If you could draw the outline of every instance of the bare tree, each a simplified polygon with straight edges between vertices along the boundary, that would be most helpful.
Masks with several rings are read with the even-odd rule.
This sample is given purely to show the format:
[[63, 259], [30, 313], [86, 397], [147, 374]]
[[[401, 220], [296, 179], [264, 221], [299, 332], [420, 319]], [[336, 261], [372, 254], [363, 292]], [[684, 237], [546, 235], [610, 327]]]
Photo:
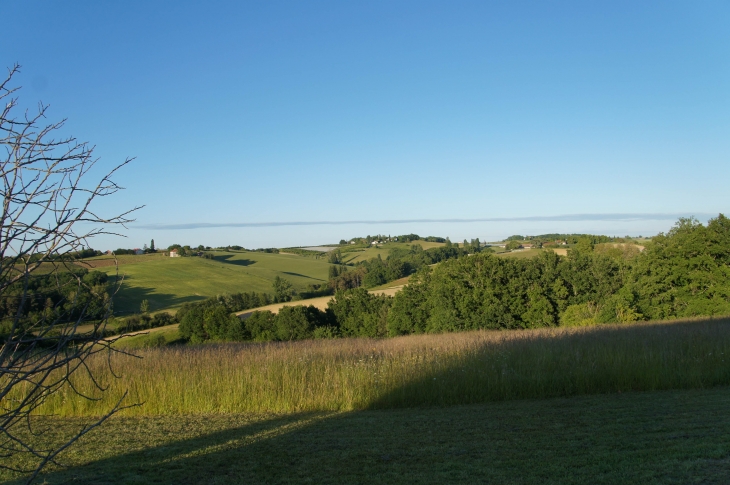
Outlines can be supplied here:
[[[0, 193], [2, 200], [0, 225], [0, 466], [28, 474], [31, 482], [43, 467], [55, 461], [57, 454], [120, 409], [123, 402], [117, 403], [101, 418], [81, 428], [55, 446], [43, 445], [43, 430], [35, 426], [35, 415], [46, 400], [66, 386], [74, 387], [70, 377], [81, 372], [92, 374], [86, 361], [95, 354], [115, 351], [105, 333], [106, 322], [111, 314], [111, 299], [104, 285], [93, 285], [84, 279], [84, 272], [78, 264], [79, 251], [89, 247], [89, 239], [102, 234], [116, 234], [115, 229], [131, 221], [129, 216], [137, 207], [108, 218], [95, 213], [96, 202], [123, 189], [111, 180], [116, 171], [132, 160], [128, 159], [100, 178], [95, 178], [92, 171], [98, 160], [93, 155], [93, 147], [72, 137], [55, 138], [66, 122], [45, 123], [47, 107], [41, 103], [33, 114], [26, 111], [17, 116], [18, 106], [17, 89], [10, 86], [11, 79], [20, 71], [15, 65], [0, 86], [0, 143], [5, 151], [0, 154]], [[47, 285], [39, 290], [38, 279], [43, 278]], [[53, 296], [47, 295], [49, 280], [53, 287]], [[98, 390], [104, 390], [104, 386], [95, 380]], [[24, 467], [13, 463], [30, 463]]]

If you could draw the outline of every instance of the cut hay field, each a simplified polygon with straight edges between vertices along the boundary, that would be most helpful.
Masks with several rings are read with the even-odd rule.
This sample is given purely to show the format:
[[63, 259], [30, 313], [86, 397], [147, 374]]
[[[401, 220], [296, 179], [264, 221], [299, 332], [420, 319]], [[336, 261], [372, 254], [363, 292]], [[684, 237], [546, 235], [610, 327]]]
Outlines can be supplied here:
[[[213, 260], [196, 257], [176, 258], [151, 258], [139, 264], [123, 264], [118, 271], [124, 278], [121, 288], [114, 301], [116, 313], [122, 314], [139, 311], [141, 300], [148, 299], [151, 311], [169, 310], [174, 311], [184, 303], [203, 299], [224, 293], [249, 292], [272, 292], [272, 284], [276, 275], [289, 280], [297, 290], [304, 290], [308, 284], [320, 284], [327, 281], [329, 264], [324, 260], [293, 255], [235, 251], [228, 252], [218, 251]], [[117, 271], [113, 266], [104, 266], [96, 268], [112, 275]]]
[[[49, 485], [74, 483], [117, 484], [314, 484], [461, 484], [488, 483], [528, 485], [576, 485], [730, 483], [730, 389], [724, 387], [711, 389], [649, 392], [501, 402], [465, 406], [347, 412], [321, 412], [286, 414], [229, 414], [116, 417], [88, 435], [60, 457], [66, 468], [50, 467], [38, 480]], [[42, 420], [55, 434], [78, 429], [85, 421], [76, 417]], [[0, 470], [0, 480], [17, 485], [25, 482], [12, 480], [10, 472]]]

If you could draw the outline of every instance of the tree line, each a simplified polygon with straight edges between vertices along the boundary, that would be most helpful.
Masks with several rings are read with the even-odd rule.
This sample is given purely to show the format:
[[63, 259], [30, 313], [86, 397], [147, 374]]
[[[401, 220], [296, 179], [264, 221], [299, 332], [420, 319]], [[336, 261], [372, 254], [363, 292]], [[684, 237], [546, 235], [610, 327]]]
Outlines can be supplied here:
[[[362, 286], [337, 290], [326, 310], [303, 306], [282, 308], [277, 315], [270, 312], [255, 312], [245, 320], [232, 316], [222, 306], [212, 306], [188, 329], [181, 329], [185, 337], [194, 342], [236, 340], [288, 340], [336, 337], [382, 337], [419, 333], [490, 329], [516, 329], [632, 322], [646, 320], [730, 314], [730, 220], [721, 214], [704, 225], [693, 219], [682, 219], [667, 233], [656, 236], [643, 252], [597, 251], [591, 239], [585, 238], [564, 257], [548, 251], [529, 259], [499, 258], [485, 251], [472, 256], [451, 258], [434, 267], [422, 265], [404, 289], [392, 297], [369, 294]], [[397, 258], [401, 262], [420, 251], [411, 250]], [[439, 249], [445, 252], [463, 249], [452, 246]], [[381, 260], [367, 268], [382, 264], [387, 268], [386, 261]]]
[[70, 267], [60, 271], [43, 274], [36, 273], [7, 287], [0, 298], [0, 341], [4, 341], [5, 336], [10, 333], [13, 322], [22, 327], [36, 325], [40, 322], [54, 322], [62, 324], [79, 320], [99, 320], [105, 316], [109, 302], [107, 288], [108, 278], [107, 274], [99, 271], [90, 271], [84, 268]]

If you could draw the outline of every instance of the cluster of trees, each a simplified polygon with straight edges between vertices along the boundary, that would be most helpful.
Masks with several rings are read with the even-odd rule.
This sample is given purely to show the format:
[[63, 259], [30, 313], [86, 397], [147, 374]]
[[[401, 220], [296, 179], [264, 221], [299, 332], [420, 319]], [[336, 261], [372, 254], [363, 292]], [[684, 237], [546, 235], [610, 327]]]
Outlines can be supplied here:
[[[432, 236], [422, 237], [416, 234], [406, 234], [395, 236], [387, 235], [377, 235], [373, 236], [369, 235], [365, 237], [355, 237], [349, 241], [359, 245], [370, 245], [373, 241], [407, 243], [421, 240], [429, 242], [438, 242], [442, 243], [446, 242], [446, 238]], [[347, 240], [342, 239], [338, 244], [343, 245], [349, 244]]]
[[[156, 248], [154, 239], [151, 239], [150, 245], [144, 244], [142, 249], [145, 254], [152, 253], [157, 253], [157, 248]], [[118, 248], [117, 250], [113, 251], [115, 255], [132, 255], [136, 254], [137, 249], [130, 249]], [[178, 246], [180, 245], [175, 245]]]
[[704, 226], [693, 219], [681, 219], [669, 233], [656, 237], [643, 253], [619, 251], [594, 251], [590, 238], [580, 238], [566, 259], [547, 252], [534, 259], [510, 259], [481, 255], [445, 263], [431, 271], [422, 271], [395, 297], [388, 324], [389, 334], [461, 330], [481, 328], [530, 328], [558, 325], [583, 325], [730, 313], [730, 221], [721, 215]]
[[[350, 270], [345, 266], [331, 267], [329, 284], [333, 291], [361, 287], [370, 288], [384, 284], [412, 274], [425, 266], [483, 251], [482, 246], [477, 238], [469, 242], [465, 241], [461, 247], [453, 244], [447, 239], [445, 246], [438, 247], [425, 250], [418, 244], [412, 245], [408, 248], [394, 248], [390, 250], [388, 257], [384, 260], [379, 256], [360, 263]], [[330, 263], [340, 256], [332, 253]]]
[[[423, 266], [404, 289], [394, 297], [374, 296], [361, 287], [337, 291], [325, 312], [311, 307], [286, 307], [277, 315], [267, 312], [256, 312], [244, 320], [233, 317], [207, 324], [218, 318], [213, 310], [202, 317], [202, 329], [192, 341], [219, 340], [284, 340], [346, 336], [382, 337], [416, 333], [488, 329], [534, 328], [564, 325], [570, 326], [711, 315], [730, 314], [730, 220], [721, 215], [704, 226], [693, 219], [681, 219], [672, 230], [655, 238], [643, 253], [597, 252], [588, 244], [579, 244], [564, 258], [550, 251], [529, 259], [498, 258], [486, 251], [468, 258], [456, 257], [435, 267]], [[453, 246], [438, 250], [458, 250]]]
[[377, 337], [386, 335], [388, 309], [392, 301], [390, 297], [372, 295], [362, 288], [337, 292], [327, 309], [323, 311], [313, 306], [288, 306], [280, 309], [277, 315], [267, 311], [255, 312], [246, 318], [239, 318], [228, 313], [224, 305], [198, 306], [196, 314], [188, 313], [181, 319], [180, 328], [181, 337], [195, 343], [210, 341], [282, 341], [314, 338], [355, 337]]
[[99, 271], [89, 271], [83, 268], [72, 267], [67, 270], [44, 274], [34, 274], [23, 281], [19, 281], [5, 288], [0, 299], [0, 339], [10, 331], [10, 325], [20, 317], [19, 325], [30, 325], [39, 321], [45, 321], [61, 323], [74, 321], [80, 318], [91, 320], [99, 320], [105, 316], [110, 301], [107, 291], [107, 274]]
[[547, 243], [557, 241], [564, 241], [568, 244], [575, 244], [582, 239], [589, 239], [593, 245], [594, 244], [613, 242], [624, 242], [624, 238], [616, 238], [603, 235], [550, 233], [534, 236], [513, 235], [505, 239], [505, 241], [529, 241], [534, 244]]

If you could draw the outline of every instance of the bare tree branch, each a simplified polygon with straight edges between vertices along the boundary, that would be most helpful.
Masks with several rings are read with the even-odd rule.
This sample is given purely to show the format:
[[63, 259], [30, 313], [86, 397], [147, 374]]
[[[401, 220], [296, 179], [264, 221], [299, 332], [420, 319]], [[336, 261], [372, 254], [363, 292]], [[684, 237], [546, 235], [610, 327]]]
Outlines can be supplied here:
[[3, 202], [0, 208], [0, 458], [11, 458], [21, 454], [32, 458], [35, 464], [31, 470], [0, 464], [3, 467], [30, 474], [29, 482], [33, 481], [44, 466], [54, 462], [59, 453], [124, 407], [122, 399], [99, 419], [70, 436], [60, 446], [41, 448], [23, 439], [21, 431], [39, 436], [32, 428], [33, 418], [49, 397], [68, 387], [84, 399], [99, 399], [74, 387], [71, 377], [80, 371], [90, 377], [96, 391], [103, 392], [107, 386], [97, 379], [87, 361], [97, 354], [118, 352], [113, 345], [121, 336], [110, 338], [105, 334], [106, 324], [112, 312], [112, 295], [108, 294], [106, 284], [96, 284], [85, 277], [88, 272], [75, 263], [77, 253], [86, 248], [93, 237], [104, 234], [118, 234], [115, 227], [125, 227], [136, 207], [111, 216], [100, 215], [93, 209], [99, 200], [124, 190], [111, 179], [118, 170], [133, 160], [126, 159], [97, 181], [91, 180], [91, 171], [99, 161], [93, 154], [94, 147], [72, 137], [54, 138], [66, 121], [45, 123], [48, 106], [40, 104], [36, 113], [13, 114], [18, 108], [17, 87], [10, 87], [12, 78], [20, 71], [16, 64], [0, 84], [0, 193]]

